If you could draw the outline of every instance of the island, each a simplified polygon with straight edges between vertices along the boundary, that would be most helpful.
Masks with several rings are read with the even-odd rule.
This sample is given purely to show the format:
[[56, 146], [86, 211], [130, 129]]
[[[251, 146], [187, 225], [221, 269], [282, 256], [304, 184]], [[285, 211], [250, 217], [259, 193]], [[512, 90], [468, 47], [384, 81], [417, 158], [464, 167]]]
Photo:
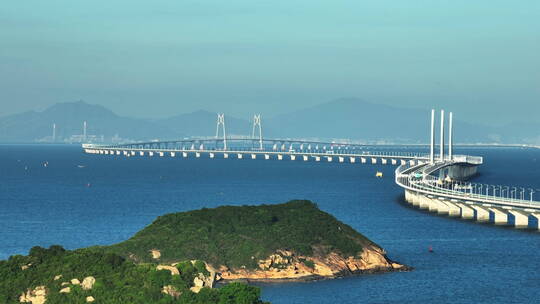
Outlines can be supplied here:
[[248, 206], [228, 206], [162, 215], [127, 241], [109, 246], [96, 246], [69, 251], [57, 245], [49, 248], [33, 247], [27, 256], [15, 255], [4, 261], [0, 261], [0, 303], [106, 303], [262, 303], [259, 288], [245, 284], [251, 281], [315, 280], [367, 273], [410, 270], [410, 268], [389, 259], [382, 248], [349, 226], [341, 222], [331, 215], [319, 209], [315, 203], [304, 200], [295, 200], [283, 204]]

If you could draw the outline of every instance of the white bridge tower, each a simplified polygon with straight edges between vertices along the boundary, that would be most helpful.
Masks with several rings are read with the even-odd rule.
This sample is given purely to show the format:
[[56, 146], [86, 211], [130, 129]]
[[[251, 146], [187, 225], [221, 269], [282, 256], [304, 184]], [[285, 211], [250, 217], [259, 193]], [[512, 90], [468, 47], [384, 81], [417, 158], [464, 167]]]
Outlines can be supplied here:
[[253, 117], [253, 118], [252, 139], [256, 140], [255, 134], [256, 136], [256, 129], [258, 129], [259, 149], [262, 150], [263, 150], [263, 141], [262, 134], [261, 115], [259, 114], [255, 114]]
[[224, 150], [227, 150], [227, 141], [226, 132], [225, 121], [225, 117], [223, 113], [221, 114], [219, 114], [218, 112], [217, 117], [216, 136], [215, 136], [217, 140], [219, 138], [220, 130], [220, 125], [223, 135], [223, 142]]

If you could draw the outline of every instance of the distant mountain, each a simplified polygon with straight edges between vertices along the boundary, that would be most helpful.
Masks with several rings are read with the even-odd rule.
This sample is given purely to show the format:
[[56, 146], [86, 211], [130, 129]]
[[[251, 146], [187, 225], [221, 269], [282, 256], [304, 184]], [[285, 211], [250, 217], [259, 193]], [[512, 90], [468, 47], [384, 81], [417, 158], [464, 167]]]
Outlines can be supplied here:
[[[93, 138], [95, 142], [103, 140], [106, 142], [131, 140], [176, 139], [188, 136], [214, 136], [216, 131], [216, 113], [205, 111], [198, 111], [191, 113], [183, 114], [160, 120], [138, 119], [120, 116], [100, 105], [93, 105], [81, 101], [55, 104], [41, 112], [32, 111], [0, 117], [0, 142], [34, 142], [39, 141], [52, 142], [53, 124], [56, 124], [56, 142], [62, 142], [79, 141], [83, 132], [83, 122], [87, 121], [87, 138]], [[248, 135], [251, 131], [251, 125], [249, 121], [226, 116], [227, 134], [242, 135]]]
[[134, 139], [150, 139], [159, 136], [168, 138], [182, 135], [154, 123], [145, 120], [123, 117], [117, 115], [111, 111], [101, 106], [88, 104], [81, 101], [55, 104], [41, 112], [32, 111], [8, 116], [0, 117], [0, 142], [31, 142], [43, 140], [50, 137], [48, 141], [52, 140], [53, 124], [56, 124], [56, 135], [57, 141], [63, 141], [83, 133], [83, 121], [87, 121], [87, 135], [103, 136], [107, 141], [116, 136]]
[[[56, 136], [57, 142], [79, 141], [82, 133], [83, 121], [87, 121], [87, 134], [96, 136], [93, 141], [99, 141], [103, 138], [105, 142], [130, 140], [137, 141], [157, 139], [161, 140], [183, 138], [187, 136], [214, 136], [216, 131], [216, 113], [201, 110], [157, 120], [129, 118], [120, 116], [102, 106], [88, 104], [84, 102], [57, 103], [41, 112], [32, 111], [8, 116], [0, 117], [0, 142], [34, 142], [39, 141], [50, 142], [52, 138], [52, 124], [56, 124]], [[409, 109], [371, 103], [355, 98], [344, 98], [270, 118], [263, 117], [263, 137], [338, 139], [349, 139], [373, 142], [413, 143], [427, 143], [429, 139], [430, 109]], [[511, 143], [523, 143], [540, 145], [540, 124], [516, 123], [497, 128], [455, 120], [454, 125], [454, 142]], [[252, 122], [226, 115], [227, 135], [251, 135]], [[437, 122], [437, 136], [439, 132], [439, 126]]]
[[[275, 117], [265, 122], [276, 132], [272, 136], [283, 137], [314, 137], [330, 139], [345, 138], [373, 141], [385, 141], [409, 143], [421, 142], [428, 143], [430, 136], [430, 109], [409, 109], [371, 103], [355, 98], [344, 98]], [[503, 128], [488, 127], [484, 125], [454, 120], [454, 138], [456, 142], [505, 142], [520, 143], [533, 138], [540, 139], [539, 126], [530, 125], [526, 126], [511, 126]], [[439, 137], [439, 113], [436, 112], [436, 137]]]

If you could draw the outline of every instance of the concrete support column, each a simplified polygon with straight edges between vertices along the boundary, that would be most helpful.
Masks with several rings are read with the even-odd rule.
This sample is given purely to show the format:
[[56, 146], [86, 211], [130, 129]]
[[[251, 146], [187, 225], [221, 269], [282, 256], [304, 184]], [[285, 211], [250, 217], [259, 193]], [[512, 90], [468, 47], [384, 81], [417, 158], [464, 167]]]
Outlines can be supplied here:
[[490, 215], [490, 220], [492, 215], [494, 224], [499, 225], [504, 225], [508, 223], [508, 215], [506, 210], [504, 210], [497, 208], [493, 207], [489, 207]]
[[308, 156], [307, 155], [303, 155], [303, 161], [308, 161]]
[[[447, 206], [444, 198], [439, 197], [432, 199], [432, 200], [435, 206], [436, 210], [435, 210], [438, 214], [443, 215], [448, 215], [449, 211], [449, 210], [448, 206]], [[430, 210], [431, 212], [431, 209]]]
[[416, 193], [415, 196], [415, 202], [417, 202], [419, 208], [422, 209], [428, 209], [430, 212], [432, 208], [431, 205], [431, 200], [427, 197], [423, 196], [418, 193]]
[[526, 228], [528, 227], [529, 219], [528, 213], [522, 211], [512, 210], [508, 210], [509, 214], [509, 218], [512, 217], [514, 218], [514, 227], [519, 228]]
[[435, 197], [431, 196], [423, 196], [423, 198], [428, 206], [428, 210], [431, 212], [439, 212], [439, 210], [443, 211], [442, 213], [444, 213], [443, 209], [445, 208], [441, 208], [441, 205]]
[[475, 220], [481, 222], [488, 222], [490, 217], [489, 214], [489, 210], [485, 208], [478, 205], [471, 205], [475, 212]]
[[452, 217], [459, 217], [461, 209], [457, 206], [458, 200], [454, 199], [452, 199], [449, 201], [447, 200], [443, 202], [448, 206], [448, 215]]
[[474, 219], [474, 209], [469, 205], [465, 203], [457, 203], [460, 209], [460, 217], [464, 219]]

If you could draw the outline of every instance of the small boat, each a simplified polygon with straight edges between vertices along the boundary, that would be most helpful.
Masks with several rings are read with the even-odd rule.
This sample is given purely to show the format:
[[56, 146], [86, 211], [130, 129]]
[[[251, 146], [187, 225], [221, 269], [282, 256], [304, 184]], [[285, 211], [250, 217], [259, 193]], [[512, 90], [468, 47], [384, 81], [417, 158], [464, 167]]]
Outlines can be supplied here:
[[85, 168], [85, 166], [83, 165], [77, 165], [78, 168]]
[[382, 176], [383, 178], [383, 173], [379, 171], [377, 171], [375, 177], [381, 178]]

